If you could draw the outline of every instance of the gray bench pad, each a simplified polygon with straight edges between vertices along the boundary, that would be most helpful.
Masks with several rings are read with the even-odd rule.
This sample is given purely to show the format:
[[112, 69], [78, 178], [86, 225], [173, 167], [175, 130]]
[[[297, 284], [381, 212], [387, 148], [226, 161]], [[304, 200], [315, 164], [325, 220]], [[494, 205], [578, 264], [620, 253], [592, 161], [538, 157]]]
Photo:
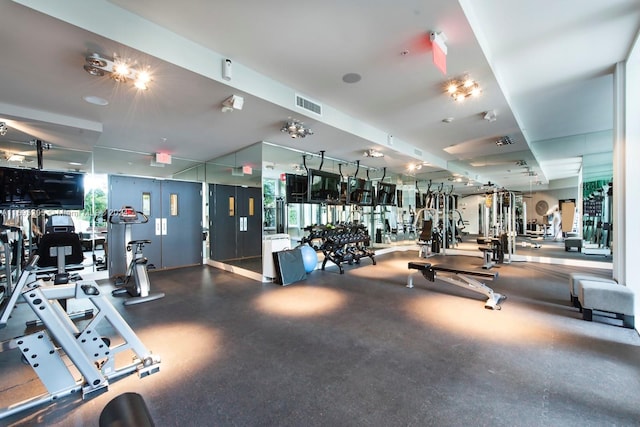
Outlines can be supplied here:
[[634, 316], [634, 295], [632, 291], [626, 287], [618, 284], [599, 281], [587, 280], [578, 280], [579, 291], [578, 296], [579, 301], [584, 309], [589, 309], [621, 314], [630, 316]]
[[569, 288], [571, 296], [578, 296], [578, 281], [581, 280], [597, 281], [601, 282], [605, 282], [613, 284], [618, 284], [613, 279], [609, 278], [601, 277], [583, 273], [571, 273], [569, 276]]

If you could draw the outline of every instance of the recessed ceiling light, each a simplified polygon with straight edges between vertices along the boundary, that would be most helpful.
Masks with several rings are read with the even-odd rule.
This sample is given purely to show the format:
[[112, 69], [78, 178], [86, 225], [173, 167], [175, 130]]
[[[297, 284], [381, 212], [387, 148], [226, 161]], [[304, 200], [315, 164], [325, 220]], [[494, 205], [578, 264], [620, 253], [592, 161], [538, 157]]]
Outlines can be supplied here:
[[89, 95], [91, 96], [84, 96], [83, 99], [88, 103], [100, 106], [105, 106], [109, 104], [108, 100], [105, 99], [97, 96], [93, 96]]
[[83, 163], [75, 162], [69, 162], [70, 165], [77, 166], [81, 166], [82, 164]]
[[343, 82], [348, 83], [356, 83], [360, 81], [362, 77], [360, 74], [356, 73], [347, 73], [342, 77]]
[[442, 122], [446, 123], [450, 123], [454, 121], [454, 118], [452, 117], [449, 117], [442, 119]]

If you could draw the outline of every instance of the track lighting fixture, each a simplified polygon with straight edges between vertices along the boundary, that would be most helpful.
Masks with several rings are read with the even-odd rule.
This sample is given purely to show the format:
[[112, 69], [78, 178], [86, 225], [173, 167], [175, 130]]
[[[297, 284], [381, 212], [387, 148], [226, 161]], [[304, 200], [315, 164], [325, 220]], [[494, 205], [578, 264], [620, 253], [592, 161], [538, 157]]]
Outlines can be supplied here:
[[304, 138], [309, 135], [313, 135], [313, 131], [309, 128], [304, 126], [304, 123], [298, 120], [294, 119], [289, 119], [283, 126], [281, 129], [282, 132], [289, 134], [291, 138]]
[[370, 149], [366, 151], [363, 154], [364, 157], [379, 158], [385, 157], [383, 156], [385, 155], [381, 152], [374, 149]]
[[123, 83], [131, 80], [136, 88], [143, 90], [148, 89], [148, 85], [152, 79], [148, 69], [137, 68], [126, 60], [118, 57], [110, 58], [103, 57], [96, 53], [86, 56], [86, 62], [84, 66], [85, 71], [91, 75], [100, 77], [107, 75], [117, 82]]
[[479, 96], [482, 91], [478, 83], [470, 78], [468, 76], [463, 79], [454, 79], [449, 81], [446, 85], [446, 91], [455, 101], [460, 102], [471, 96]]
[[0, 136], [5, 136], [8, 131], [8, 127], [5, 122], [0, 122]]

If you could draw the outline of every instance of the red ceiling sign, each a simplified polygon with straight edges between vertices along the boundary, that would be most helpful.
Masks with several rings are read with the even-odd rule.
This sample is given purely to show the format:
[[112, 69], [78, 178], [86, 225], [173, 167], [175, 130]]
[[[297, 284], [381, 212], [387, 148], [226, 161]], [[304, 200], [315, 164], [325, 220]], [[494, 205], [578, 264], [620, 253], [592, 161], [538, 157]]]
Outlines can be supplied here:
[[442, 73], [446, 75], [446, 54], [440, 47], [438, 43], [433, 43], [433, 61], [436, 66]]
[[430, 37], [432, 48], [433, 61], [436, 66], [442, 73], [446, 75], [446, 58], [447, 54], [446, 37], [442, 32], [438, 32], [432, 31], [430, 33]]

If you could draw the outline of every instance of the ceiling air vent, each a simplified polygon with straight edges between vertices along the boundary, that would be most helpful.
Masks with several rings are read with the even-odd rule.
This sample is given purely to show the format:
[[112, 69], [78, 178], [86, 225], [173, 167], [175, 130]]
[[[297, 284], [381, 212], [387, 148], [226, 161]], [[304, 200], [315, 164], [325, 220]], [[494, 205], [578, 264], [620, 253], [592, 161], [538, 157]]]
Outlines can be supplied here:
[[314, 113], [321, 116], [322, 114], [322, 105], [309, 100], [301, 96], [296, 94], [296, 105], [299, 107]]
[[414, 148], [414, 154], [418, 156], [422, 156], [423, 152], [422, 154], [422, 151], [416, 148]]

